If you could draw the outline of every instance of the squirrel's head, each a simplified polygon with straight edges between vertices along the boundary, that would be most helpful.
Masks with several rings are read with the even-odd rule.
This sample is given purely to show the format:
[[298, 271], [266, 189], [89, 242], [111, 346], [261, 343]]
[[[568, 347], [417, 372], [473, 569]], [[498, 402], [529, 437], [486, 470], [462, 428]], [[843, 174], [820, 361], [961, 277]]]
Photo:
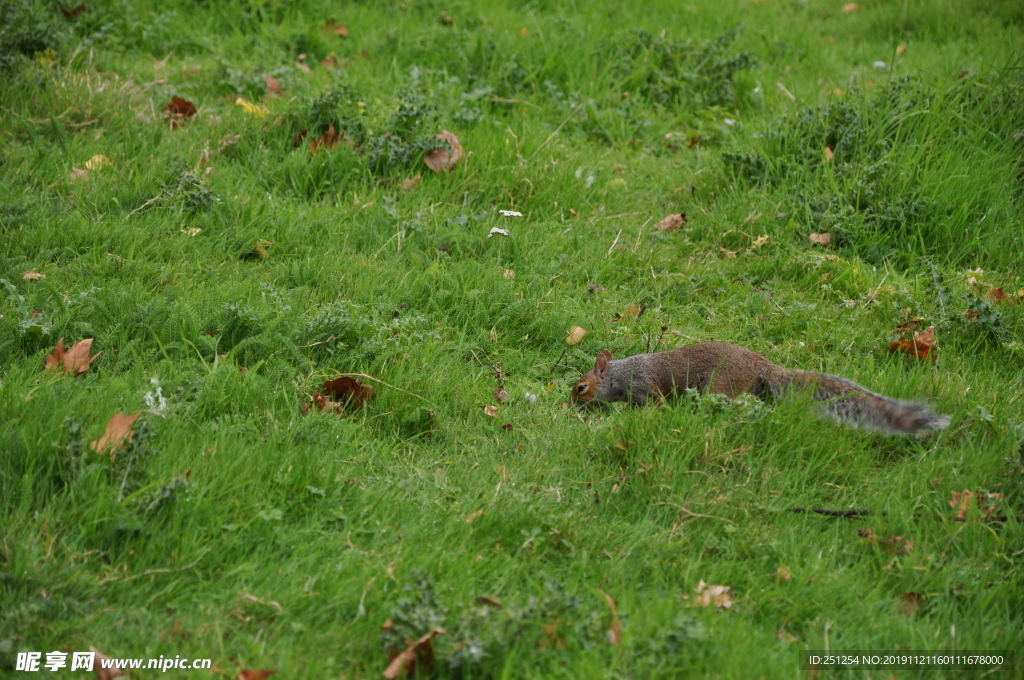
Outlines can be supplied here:
[[596, 358], [594, 368], [580, 377], [574, 386], [570, 397], [573, 402], [587, 404], [597, 400], [597, 390], [602, 381], [608, 376], [608, 362], [612, 360], [612, 355], [608, 350], [604, 350]]

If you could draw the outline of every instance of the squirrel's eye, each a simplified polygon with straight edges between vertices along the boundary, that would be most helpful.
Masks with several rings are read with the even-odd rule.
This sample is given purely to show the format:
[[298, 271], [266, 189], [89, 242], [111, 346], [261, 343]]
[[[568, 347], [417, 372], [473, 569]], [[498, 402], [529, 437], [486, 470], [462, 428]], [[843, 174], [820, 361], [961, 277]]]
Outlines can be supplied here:
[[577, 386], [577, 393], [581, 394], [585, 392], [587, 389], [587, 385], [585, 384], [581, 384]]

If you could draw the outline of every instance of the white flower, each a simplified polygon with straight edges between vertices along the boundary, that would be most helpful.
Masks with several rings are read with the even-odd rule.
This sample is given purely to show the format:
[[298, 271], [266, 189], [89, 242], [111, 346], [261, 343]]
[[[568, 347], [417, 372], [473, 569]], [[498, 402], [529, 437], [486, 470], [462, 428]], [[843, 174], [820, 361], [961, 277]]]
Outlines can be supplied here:
[[882, 61], [874, 61], [871, 65], [877, 68], [882, 69], [886, 68], [887, 66], [886, 62]]
[[524, 392], [524, 397], [532, 404], [536, 403], [537, 395], [532, 393], [526, 392]]
[[521, 217], [524, 215], [520, 212], [511, 210], [499, 210], [499, 214], [505, 217]]
[[737, 121], [734, 119], [726, 118], [722, 121], [727, 125], [732, 126], [736, 124]]
[[490, 230], [488, 236], [489, 238], [495, 235], [509, 236], [510, 232], [505, 229], [495, 227]]
[[149, 382], [155, 386], [156, 390], [144, 393], [144, 401], [148, 409], [153, 410], [161, 411], [167, 408], [168, 404], [167, 399], [162, 395], [162, 391], [160, 387], [158, 378], [154, 376]]

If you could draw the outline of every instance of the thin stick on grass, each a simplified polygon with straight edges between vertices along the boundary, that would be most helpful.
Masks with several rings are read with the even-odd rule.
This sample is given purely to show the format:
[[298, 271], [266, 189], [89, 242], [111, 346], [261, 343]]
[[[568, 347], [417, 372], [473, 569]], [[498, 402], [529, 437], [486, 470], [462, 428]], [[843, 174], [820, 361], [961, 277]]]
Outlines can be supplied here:
[[526, 161], [529, 162], [543, 149], [571, 118], [576, 115], [585, 104], [585, 102], [578, 105], [559, 125], [548, 137], [531, 155]]

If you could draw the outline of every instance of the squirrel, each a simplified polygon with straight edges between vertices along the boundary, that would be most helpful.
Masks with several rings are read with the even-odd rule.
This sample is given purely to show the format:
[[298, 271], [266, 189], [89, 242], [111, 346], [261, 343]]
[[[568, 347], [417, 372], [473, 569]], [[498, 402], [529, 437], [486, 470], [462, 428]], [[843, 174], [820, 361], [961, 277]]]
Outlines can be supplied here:
[[840, 423], [891, 434], [916, 434], [943, 429], [950, 423], [949, 416], [937, 414], [923, 404], [899, 400], [872, 392], [846, 379], [837, 376], [787, 369], [744, 347], [722, 342], [703, 342], [670, 350], [614, 360], [607, 349], [596, 357], [594, 368], [580, 377], [572, 390], [571, 401], [587, 405], [602, 402], [627, 401], [640, 405], [672, 395], [680, 395], [687, 389], [723, 394], [730, 399], [747, 392], [762, 399], [777, 399], [789, 390], [813, 389], [818, 414]]

